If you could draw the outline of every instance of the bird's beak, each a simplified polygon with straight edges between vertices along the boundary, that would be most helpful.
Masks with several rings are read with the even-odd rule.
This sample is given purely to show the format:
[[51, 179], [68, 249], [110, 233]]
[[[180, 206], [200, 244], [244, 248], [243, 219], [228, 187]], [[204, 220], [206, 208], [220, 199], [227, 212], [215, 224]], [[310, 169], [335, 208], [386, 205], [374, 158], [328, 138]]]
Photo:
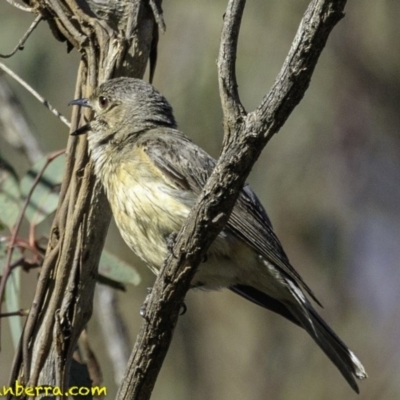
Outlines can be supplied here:
[[89, 123], [80, 127], [76, 130], [70, 133], [70, 135], [75, 136], [81, 135], [87, 133], [91, 128]]
[[83, 99], [79, 99], [73, 100], [68, 104], [69, 106], [74, 105], [82, 106], [83, 107], [87, 107], [91, 108], [91, 105], [89, 103], [89, 99], [85, 98], [81, 98]]
[[[73, 105], [83, 106], [81, 107], [87, 107], [91, 108], [91, 106], [89, 103], [89, 99], [85, 98], [83, 98], [81, 99], [72, 100], [68, 105], [70, 106]], [[87, 133], [90, 129], [90, 124], [85, 124], [87, 125], [82, 126], [70, 134], [70, 135], [75, 136]]]

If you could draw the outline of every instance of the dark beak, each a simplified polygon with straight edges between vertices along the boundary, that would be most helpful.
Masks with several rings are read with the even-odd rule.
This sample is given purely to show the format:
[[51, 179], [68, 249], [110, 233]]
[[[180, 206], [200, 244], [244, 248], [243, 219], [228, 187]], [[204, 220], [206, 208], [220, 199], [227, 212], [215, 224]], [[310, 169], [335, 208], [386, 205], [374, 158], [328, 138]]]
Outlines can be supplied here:
[[[81, 99], [72, 100], [68, 105], [70, 106], [73, 105], [83, 106], [81, 107], [87, 107], [91, 108], [91, 104], [90, 106], [89, 101], [87, 98], [83, 98]], [[90, 124], [85, 124], [87, 125], [82, 126], [70, 134], [70, 135], [75, 136], [87, 133], [90, 129]]]
[[74, 105], [82, 106], [83, 107], [87, 107], [91, 108], [91, 105], [89, 103], [89, 99], [85, 98], [81, 98], [83, 99], [79, 99], [73, 100], [68, 104], [69, 106]]
[[82, 126], [76, 130], [71, 133], [70, 134], [70, 135], [75, 136], [81, 135], [87, 133], [91, 128], [89, 123]]

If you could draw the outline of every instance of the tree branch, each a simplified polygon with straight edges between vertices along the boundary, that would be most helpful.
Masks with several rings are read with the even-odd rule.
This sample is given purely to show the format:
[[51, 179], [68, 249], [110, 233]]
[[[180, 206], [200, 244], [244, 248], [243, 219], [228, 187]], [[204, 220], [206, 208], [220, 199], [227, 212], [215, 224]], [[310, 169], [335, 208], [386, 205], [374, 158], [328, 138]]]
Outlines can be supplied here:
[[18, 50], [23, 50], [23, 47], [27, 40], [31, 34], [35, 29], [42, 19], [42, 15], [38, 15], [32, 23], [28, 30], [26, 32], [20, 40], [19, 42], [14, 49], [10, 53], [6, 54], [0, 54], [0, 58], [9, 58], [13, 56]]
[[294, 39], [290, 50], [278, 75], [273, 86], [254, 113], [254, 119], [257, 123], [256, 130], [264, 130], [267, 143], [274, 134], [278, 132], [290, 114], [301, 100], [310, 83], [313, 72], [323, 49], [333, 28], [344, 16], [343, 10], [347, 0], [329, 1], [313, 0], [308, 6]]
[[[230, 128], [224, 134], [232, 137], [224, 139], [224, 146], [219, 160], [190, 215], [179, 233], [174, 247], [156, 281], [148, 300], [143, 323], [128, 365], [128, 369], [117, 397], [118, 400], [127, 399], [143, 400], [148, 399], [169, 346], [183, 300], [198, 265], [204, 257], [209, 246], [226, 223], [239, 193], [253, 165], [266, 143], [281, 127], [306, 91], [313, 71], [330, 32], [343, 15], [343, 11], [346, 1], [330, 0], [316, 0], [311, 2], [302, 20], [297, 34], [282, 70], [289, 73], [281, 72], [273, 88], [256, 111], [245, 116], [237, 92], [234, 71], [237, 38], [240, 20], [244, 4], [243, 0], [230, 0], [224, 22], [219, 62], [220, 84], [222, 103], [224, 110], [224, 125]], [[235, 125], [231, 122], [239, 115]]]
[[28, 12], [32, 13], [33, 12], [33, 8], [27, 7], [21, 4], [14, 0], [7, 0], [8, 3], [17, 8], [20, 10], [25, 11], [23, 12]]
[[230, 132], [235, 129], [236, 123], [242, 120], [247, 113], [240, 101], [238, 90], [238, 86], [236, 78], [236, 57], [240, 26], [246, 0], [229, 1], [224, 18], [218, 62], [218, 74], [220, 94], [224, 120], [224, 146], [226, 146], [231, 136]]
[[5, 65], [0, 62], [0, 69], [7, 73], [9, 75], [15, 80], [29, 92], [42, 104], [48, 109], [68, 127], [71, 128], [70, 122], [58, 111], [44, 98], [37, 92], [27, 83], [20, 77]]

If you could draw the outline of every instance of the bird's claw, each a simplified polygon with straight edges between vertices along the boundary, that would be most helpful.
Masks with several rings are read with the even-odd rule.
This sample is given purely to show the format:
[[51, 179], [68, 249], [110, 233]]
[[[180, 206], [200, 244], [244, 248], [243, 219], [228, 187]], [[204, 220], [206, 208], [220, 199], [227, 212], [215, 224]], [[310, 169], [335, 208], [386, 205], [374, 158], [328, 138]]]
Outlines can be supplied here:
[[185, 303], [183, 302], [181, 306], [179, 314], [180, 316], [184, 315], [187, 311], [187, 307]]

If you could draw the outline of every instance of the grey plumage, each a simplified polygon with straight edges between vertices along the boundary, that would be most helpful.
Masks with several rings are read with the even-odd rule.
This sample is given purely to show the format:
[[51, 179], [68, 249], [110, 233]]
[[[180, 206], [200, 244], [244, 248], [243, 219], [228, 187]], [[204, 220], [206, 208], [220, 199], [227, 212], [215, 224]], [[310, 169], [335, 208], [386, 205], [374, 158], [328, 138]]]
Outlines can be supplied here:
[[[129, 78], [118, 78], [109, 81], [100, 86], [89, 99], [76, 100], [70, 103], [94, 108], [95, 116], [86, 129], [82, 129], [78, 133], [88, 132], [89, 147], [97, 175], [104, 185], [116, 222], [125, 241], [148, 265], [156, 274], [167, 254], [167, 240], [170, 234], [178, 231], [189, 213], [215, 165], [215, 160], [177, 129], [171, 106], [162, 95], [150, 85], [140, 80]], [[359, 392], [355, 379], [365, 379], [367, 375], [361, 363], [321, 318], [314, 309], [304, 292], [319, 304], [313, 293], [290, 263], [259, 200], [249, 186], [245, 186], [241, 192], [226, 227], [211, 246], [207, 255], [207, 261], [200, 265], [191, 286], [209, 289], [228, 288], [255, 303], [280, 314], [305, 329], [337, 367], [354, 390]]]

